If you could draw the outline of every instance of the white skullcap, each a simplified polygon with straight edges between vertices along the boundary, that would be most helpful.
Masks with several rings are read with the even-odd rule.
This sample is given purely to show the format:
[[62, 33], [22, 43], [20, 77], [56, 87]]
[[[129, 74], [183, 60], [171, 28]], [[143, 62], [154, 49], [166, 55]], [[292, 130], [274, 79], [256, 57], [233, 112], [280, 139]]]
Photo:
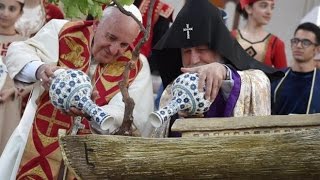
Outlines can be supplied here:
[[129, 5], [128, 7], [128, 5], [124, 5], [123, 7], [126, 11], [131, 12], [142, 24], [142, 16], [140, 10], [133, 4]]
[[15, 0], [17, 1], [24, 4], [24, 0]]
[[[123, 7], [126, 11], [131, 12], [142, 24], [142, 16], [140, 10], [133, 4], [131, 5], [124, 5]], [[104, 19], [107, 14], [108, 8], [109, 7], [106, 7], [103, 12], [103, 15], [102, 20]], [[110, 6], [111, 7], [117, 8], [118, 7]]]

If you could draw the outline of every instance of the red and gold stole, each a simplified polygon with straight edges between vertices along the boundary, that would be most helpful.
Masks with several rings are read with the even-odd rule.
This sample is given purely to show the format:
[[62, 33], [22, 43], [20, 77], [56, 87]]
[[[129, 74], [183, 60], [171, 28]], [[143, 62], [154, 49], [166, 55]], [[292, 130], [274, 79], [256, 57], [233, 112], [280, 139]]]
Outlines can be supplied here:
[[[57, 179], [62, 159], [58, 141], [58, 129], [66, 129], [69, 134], [73, 124], [73, 117], [62, 114], [62, 112], [54, 107], [50, 102], [48, 92], [44, 92], [40, 97], [34, 121], [28, 139], [17, 176], [17, 179]], [[79, 69], [88, 74], [91, 58], [90, 49], [93, 36], [93, 22], [89, 21], [79, 21], [77, 22], [68, 22], [59, 33], [59, 58], [58, 65], [74, 69]], [[96, 102], [99, 106], [106, 105], [115, 94], [120, 91], [118, 84], [126, 64], [131, 58], [131, 52], [129, 49], [126, 54], [104, 68], [103, 65], [98, 65], [94, 74], [92, 81], [96, 85], [95, 89], [99, 92], [99, 98]], [[133, 81], [141, 69], [142, 65], [141, 61], [137, 61], [136, 66], [137, 67], [130, 72], [130, 82]], [[85, 129], [79, 131], [79, 134], [86, 134], [90, 133], [88, 122], [84, 117], [81, 123], [85, 124]]]

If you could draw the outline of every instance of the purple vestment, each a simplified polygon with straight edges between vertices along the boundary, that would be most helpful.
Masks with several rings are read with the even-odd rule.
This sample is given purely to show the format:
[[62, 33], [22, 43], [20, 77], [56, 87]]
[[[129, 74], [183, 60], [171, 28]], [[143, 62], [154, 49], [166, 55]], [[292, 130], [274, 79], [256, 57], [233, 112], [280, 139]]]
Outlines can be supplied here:
[[[237, 72], [237, 71], [232, 68], [230, 68], [232, 73], [232, 77], [234, 81], [234, 86], [233, 86], [229, 96], [226, 100], [224, 99], [222, 94], [220, 90], [216, 98], [210, 107], [209, 111], [205, 114], [205, 117], [229, 117], [233, 115], [233, 111], [239, 96], [240, 92], [241, 84], [241, 80], [240, 76]], [[181, 133], [179, 132], [174, 132], [170, 131], [169, 133], [169, 137], [181, 137]], [[175, 119], [172, 119], [170, 123], [170, 127], [171, 127]]]
[[237, 72], [237, 71], [231, 68], [230, 68], [232, 73], [232, 77], [234, 81], [234, 85], [232, 89], [228, 98], [229, 99], [224, 99], [222, 94], [220, 90], [216, 98], [210, 107], [209, 111], [205, 114], [205, 117], [228, 117], [232, 116], [233, 110], [235, 106], [239, 96], [240, 92], [241, 84], [241, 80], [240, 76]]

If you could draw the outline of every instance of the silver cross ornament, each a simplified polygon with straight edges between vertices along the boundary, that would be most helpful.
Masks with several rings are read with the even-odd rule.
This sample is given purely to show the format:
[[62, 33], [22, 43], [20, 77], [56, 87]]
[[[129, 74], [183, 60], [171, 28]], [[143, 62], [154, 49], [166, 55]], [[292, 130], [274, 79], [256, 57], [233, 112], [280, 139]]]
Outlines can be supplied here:
[[189, 24], [186, 24], [186, 28], [183, 28], [183, 32], [187, 32], [187, 39], [190, 39], [190, 31], [193, 31], [193, 27], [189, 27]]
[[69, 135], [77, 135], [77, 134], [80, 129], [84, 129], [85, 127], [85, 125], [81, 123], [82, 119], [80, 116], [76, 116], [74, 119], [74, 123], [72, 127], [71, 134]]

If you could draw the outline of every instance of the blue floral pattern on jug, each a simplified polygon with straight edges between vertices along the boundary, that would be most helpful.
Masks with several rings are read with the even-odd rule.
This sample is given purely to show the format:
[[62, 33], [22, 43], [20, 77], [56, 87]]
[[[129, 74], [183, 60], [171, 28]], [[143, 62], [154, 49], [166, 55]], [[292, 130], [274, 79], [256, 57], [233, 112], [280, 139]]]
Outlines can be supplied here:
[[199, 115], [209, 110], [209, 108], [212, 103], [211, 101], [205, 99], [204, 94], [206, 93], [198, 91], [198, 85], [199, 77], [197, 73], [184, 73], [176, 78], [173, 83], [171, 92], [172, 98], [168, 105], [152, 113], [149, 117], [153, 118], [157, 117], [160, 124], [169, 119], [175, 114], [179, 111], [183, 111], [190, 115]]
[[[6, 66], [2, 64], [0, 64], [0, 79], [3, 75], [4, 77], [7, 72]], [[0, 58], [0, 60], [1, 60], [1, 59]]]
[[0, 78], [5, 72], [5, 66], [4, 65], [0, 65]]
[[54, 77], [50, 86], [49, 93], [50, 99], [53, 105], [57, 108], [63, 110], [68, 110], [72, 107], [76, 107], [76, 108], [80, 109], [90, 116], [90, 120], [94, 120], [97, 124], [101, 125], [106, 119], [111, 116], [101, 108], [94, 103], [90, 98], [92, 93], [92, 87], [90, 79], [86, 74], [79, 70], [67, 69], [69, 70], [64, 70], [60, 72]]

